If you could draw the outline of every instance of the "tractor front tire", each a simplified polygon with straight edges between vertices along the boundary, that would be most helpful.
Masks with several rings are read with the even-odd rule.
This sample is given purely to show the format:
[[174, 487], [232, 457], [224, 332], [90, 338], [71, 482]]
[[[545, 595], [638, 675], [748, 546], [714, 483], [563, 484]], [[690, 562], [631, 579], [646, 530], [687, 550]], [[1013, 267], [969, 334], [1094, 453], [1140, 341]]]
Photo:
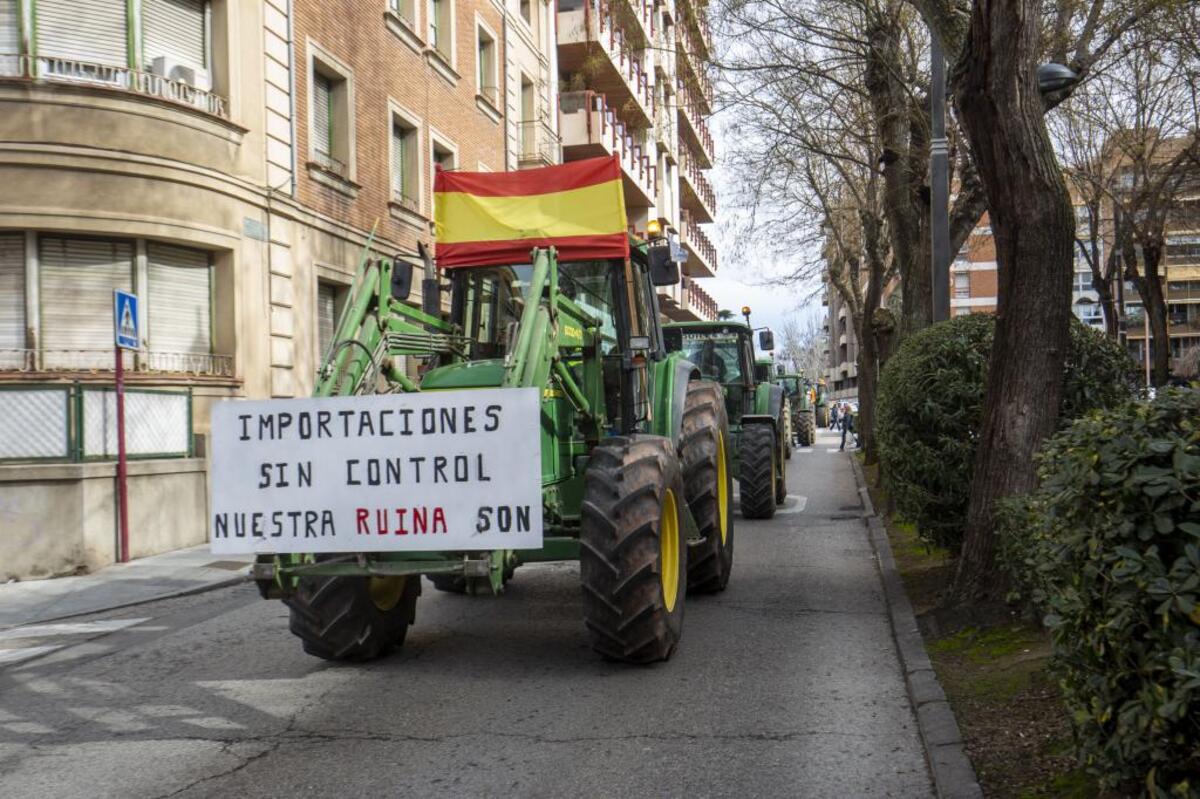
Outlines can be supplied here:
[[732, 471], [729, 459], [732, 453], [723, 391], [719, 384], [707, 381], [696, 381], [689, 384], [682, 423], [681, 454], [686, 498], [701, 537], [689, 543], [687, 561], [688, 593], [716, 593], [726, 588], [733, 564], [734, 528], [732, 505]]
[[[778, 437], [778, 451], [776, 457], [775, 494], [776, 505], [780, 505], [784, 504], [787, 494], [786, 474], [787, 468], [787, 458], [785, 454], [788, 446], [782, 434]], [[781, 423], [777, 428], [782, 430]]]
[[752, 423], [743, 426], [739, 443], [739, 479], [741, 511], [745, 519], [771, 519], [775, 514], [776, 435], [771, 425], [762, 423]]
[[813, 412], [809, 411], [801, 412], [799, 423], [799, 433], [800, 445], [803, 447], [809, 447], [814, 445], [815, 441], [815, 421]]
[[408, 627], [415, 619], [415, 607], [421, 584], [418, 576], [385, 577], [307, 576], [299, 579], [296, 591], [283, 600], [290, 610], [289, 630], [301, 639], [305, 653], [328, 660], [363, 661], [374, 659], [403, 644]]
[[607, 659], [635, 663], [647, 663], [669, 658], [681, 637], [686, 581], [687, 540], [682, 517], [685, 493], [679, 460], [669, 439], [648, 434], [608, 438], [593, 450], [586, 474], [581, 529], [581, 572], [585, 621], [595, 650]]

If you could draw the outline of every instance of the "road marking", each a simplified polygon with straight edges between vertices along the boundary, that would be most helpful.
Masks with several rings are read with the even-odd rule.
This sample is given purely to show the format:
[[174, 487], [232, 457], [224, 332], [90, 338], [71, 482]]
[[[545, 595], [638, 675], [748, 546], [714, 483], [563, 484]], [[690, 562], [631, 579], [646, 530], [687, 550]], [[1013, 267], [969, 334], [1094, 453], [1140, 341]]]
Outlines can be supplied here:
[[52, 652], [63, 648], [63, 645], [49, 645], [15, 649], [0, 649], [0, 664], [14, 664]]
[[99, 620], [86, 622], [35, 625], [0, 631], [0, 641], [33, 638], [88, 634], [108, 633], [146, 622], [150, 618], [133, 618], [131, 619]]
[[802, 453], [809, 453], [813, 452], [813, 447], [802, 447], [795, 451]]

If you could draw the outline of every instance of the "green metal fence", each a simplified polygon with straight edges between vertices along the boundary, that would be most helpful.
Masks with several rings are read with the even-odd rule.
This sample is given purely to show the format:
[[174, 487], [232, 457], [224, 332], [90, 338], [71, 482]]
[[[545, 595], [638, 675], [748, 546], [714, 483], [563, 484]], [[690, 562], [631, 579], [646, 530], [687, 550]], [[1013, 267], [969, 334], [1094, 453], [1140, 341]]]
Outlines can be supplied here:
[[[0, 462], [24, 461], [69, 462], [113, 460], [117, 455], [115, 388], [111, 386], [75, 383], [61, 384], [0, 386]], [[127, 389], [125, 393], [126, 450], [130, 459], [191, 457], [194, 453], [192, 389]]]

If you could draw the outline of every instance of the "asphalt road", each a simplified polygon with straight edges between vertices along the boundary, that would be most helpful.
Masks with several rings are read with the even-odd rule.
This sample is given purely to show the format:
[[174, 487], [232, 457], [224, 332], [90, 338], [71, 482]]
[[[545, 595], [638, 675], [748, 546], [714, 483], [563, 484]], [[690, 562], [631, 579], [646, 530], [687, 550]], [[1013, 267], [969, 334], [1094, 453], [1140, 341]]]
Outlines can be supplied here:
[[569, 564], [522, 568], [502, 598], [447, 596], [426, 585], [405, 650], [370, 665], [332, 665], [305, 655], [287, 629], [286, 609], [245, 585], [71, 621], [70, 625], [29, 631], [6, 645], [61, 647], [25, 662], [0, 665], [0, 797], [37, 797], [547, 796], [924, 797], [933, 794], [913, 714], [907, 700], [848, 459], [827, 433], [813, 450], [797, 452], [789, 464], [791, 497], [773, 521], [736, 523], [735, 568], [729, 588], [718, 596], [688, 597], [683, 642], [670, 662], [642, 668], [604, 663], [590, 651], [582, 621], [577, 566]]

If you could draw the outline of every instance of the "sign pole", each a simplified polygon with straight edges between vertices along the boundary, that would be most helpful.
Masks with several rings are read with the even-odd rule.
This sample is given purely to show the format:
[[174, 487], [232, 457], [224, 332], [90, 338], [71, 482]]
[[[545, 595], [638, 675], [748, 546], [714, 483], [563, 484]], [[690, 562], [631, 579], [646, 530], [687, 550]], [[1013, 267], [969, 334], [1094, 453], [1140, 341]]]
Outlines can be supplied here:
[[121, 346], [115, 346], [115, 382], [117, 425], [117, 443], [118, 451], [117, 474], [119, 514], [119, 562], [126, 563], [129, 559], [128, 505], [127, 484], [127, 466], [125, 440], [124, 383], [123, 352]]
[[123, 349], [138, 349], [140, 341], [137, 322], [137, 295], [119, 290], [114, 290], [114, 332], [116, 412], [117, 416], [117, 446], [118, 450], [117, 475], [119, 538], [118, 557], [119, 562], [128, 562], [130, 555], [128, 521], [127, 466], [126, 454]]

